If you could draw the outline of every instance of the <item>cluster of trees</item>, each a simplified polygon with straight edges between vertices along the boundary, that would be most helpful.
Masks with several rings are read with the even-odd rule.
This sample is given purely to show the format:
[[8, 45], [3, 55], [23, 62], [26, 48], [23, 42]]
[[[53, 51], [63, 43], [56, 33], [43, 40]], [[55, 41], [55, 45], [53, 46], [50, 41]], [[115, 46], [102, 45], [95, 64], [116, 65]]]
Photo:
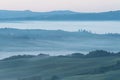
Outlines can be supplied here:
[[13, 56], [3, 59], [4, 61], [9, 60], [19, 59], [24, 58], [31, 58], [36, 56], [33, 55], [17, 55]]
[[26, 58], [24, 59], [28, 58], [39, 57], [47, 57], [51, 55], [45, 54], [39, 53], [41, 54], [35, 55], [17, 55], [13, 56], [3, 59], [3, 61], [12, 60], [19, 59], [21, 59]]
[[63, 56], [61, 57], [66, 57], [79, 58], [88, 58], [101, 57], [114, 56], [120, 56], [120, 52], [116, 53], [106, 51], [102, 50], [94, 50], [96, 51], [92, 51], [85, 55], [81, 53], [74, 53], [70, 55]]
[[[106, 51], [102, 50], [94, 50], [96, 51], [92, 51], [85, 55], [86, 54], [78, 53], [74, 53], [70, 55], [60, 56], [57, 57], [62, 57], [75, 58], [88, 58], [101, 57], [114, 56], [120, 56], [120, 52], [116, 53]], [[51, 55], [47, 54], [38, 54], [37, 56], [33, 55], [19, 55], [13, 56], [3, 59], [4, 60], [12, 60], [17, 59], [26, 58], [39, 57], [47, 57]]]

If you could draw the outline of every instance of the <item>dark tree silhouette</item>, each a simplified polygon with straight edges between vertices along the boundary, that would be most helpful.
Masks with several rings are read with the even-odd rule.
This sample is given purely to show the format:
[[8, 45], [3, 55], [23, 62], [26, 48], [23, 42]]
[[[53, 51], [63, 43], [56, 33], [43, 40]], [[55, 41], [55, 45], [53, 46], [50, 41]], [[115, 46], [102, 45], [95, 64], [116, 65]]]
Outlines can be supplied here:
[[55, 75], [53, 76], [52, 76], [50, 80], [61, 80], [60, 77], [59, 77]]
[[110, 56], [114, 56], [116, 54], [102, 50], [98, 50], [94, 51], [88, 52], [90, 53], [85, 56], [87, 57], [101, 57]]

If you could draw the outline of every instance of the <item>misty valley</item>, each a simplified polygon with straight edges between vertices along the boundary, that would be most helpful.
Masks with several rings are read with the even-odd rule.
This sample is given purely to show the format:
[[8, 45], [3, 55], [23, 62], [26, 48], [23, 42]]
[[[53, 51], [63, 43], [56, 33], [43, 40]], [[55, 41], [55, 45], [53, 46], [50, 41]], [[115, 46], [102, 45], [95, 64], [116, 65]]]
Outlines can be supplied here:
[[107, 80], [112, 79], [119, 80], [120, 68], [120, 51], [119, 53], [120, 47], [120, 34], [114, 33], [99, 34], [90, 32], [85, 30], [80, 30], [71, 32], [67, 31], [59, 30], [53, 30], [33, 29], [25, 29], [5, 28], [1, 28], [0, 31], [0, 46], [0, 51], [1, 55], [0, 60], [0, 79], [3, 80], [97, 80]]
[[120, 80], [120, 24], [120, 11], [113, 11], [94, 13], [83, 13], [66, 10], [61, 11], [41, 12], [33, 12], [29, 10], [22, 11], [0, 10], [0, 80]]
[[10, 56], [9, 52], [10, 54], [11, 52], [11, 56], [13, 51], [13, 54], [19, 52], [19, 54], [25, 53], [26, 52], [28, 54], [38, 54], [43, 52], [44, 53], [48, 53], [52, 55], [58, 55], [63, 54], [64, 56], [67, 52], [67, 54], [70, 52], [82, 52], [85, 54], [90, 51], [95, 50], [106, 50], [116, 52], [120, 50], [120, 34], [115, 34], [110, 33], [104, 34], [97, 34], [90, 32], [89, 32], [85, 30], [71, 32], [60, 30], [49, 30], [31, 29], [21, 29], [5, 28], [1, 28], [0, 31], [0, 45], [3, 45], [1, 46], [0, 47], [0, 53], [4, 53], [5, 54], [1, 55], [1, 58], [6, 56]]

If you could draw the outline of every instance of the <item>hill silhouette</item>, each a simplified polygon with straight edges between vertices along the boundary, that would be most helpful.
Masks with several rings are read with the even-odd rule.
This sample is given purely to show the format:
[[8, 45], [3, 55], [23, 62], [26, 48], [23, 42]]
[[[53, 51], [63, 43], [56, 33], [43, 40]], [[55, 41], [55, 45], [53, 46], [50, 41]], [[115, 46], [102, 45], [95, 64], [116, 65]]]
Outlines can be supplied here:
[[117, 11], [101, 12], [97, 13], [84, 13], [69, 11], [68, 10], [64, 11], [59, 11], [43, 12], [33, 12], [28, 10], [22, 11], [18, 11], [4, 10], [0, 10], [0, 20], [55, 20], [55, 21], [59, 20], [66, 21], [64, 20], [69, 21], [69, 20], [72, 21], [79, 21], [83, 20], [85, 21], [90, 20], [88, 21], [93, 20], [93, 21], [100, 20], [102, 21], [107, 20], [114, 20], [119, 21], [120, 19], [120, 12], [119, 10]]

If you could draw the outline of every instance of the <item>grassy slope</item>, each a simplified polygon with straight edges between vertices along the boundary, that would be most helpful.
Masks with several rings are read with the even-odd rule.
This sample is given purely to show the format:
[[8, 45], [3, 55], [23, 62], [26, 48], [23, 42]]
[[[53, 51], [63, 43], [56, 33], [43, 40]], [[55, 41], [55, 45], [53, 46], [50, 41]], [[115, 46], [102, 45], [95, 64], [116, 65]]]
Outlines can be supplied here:
[[102, 74], [91, 75], [87, 75], [79, 76], [81, 75], [75, 76], [67, 77], [62, 80], [119, 80], [120, 78], [120, 70], [116, 70], [118, 71], [112, 71]]
[[[88, 75], [80, 75], [80, 74], [93, 69], [98, 68], [102, 66], [107, 66], [115, 64], [116, 61], [119, 60], [120, 60], [119, 57], [108, 57], [90, 58], [85, 59], [77, 58], [72, 58], [54, 57], [49, 57], [45, 58], [35, 57], [36, 58], [22, 59], [14, 60], [4, 61], [0, 61], [0, 79], [3, 80], [16, 80], [20, 78], [22, 78], [34, 76], [40, 76], [44, 79], [42, 80], [48, 80], [53, 76], [55, 75], [60, 77], [64, 80], [114, 80], [111, 78], [116, 77], [113, 79], [117, 80], [119, 79], [120, 72], [117, 70], [118, 71], [113, 71], [102, 74]], [[114, 79], [117, 78], [119, 78], [118, 79]]]

